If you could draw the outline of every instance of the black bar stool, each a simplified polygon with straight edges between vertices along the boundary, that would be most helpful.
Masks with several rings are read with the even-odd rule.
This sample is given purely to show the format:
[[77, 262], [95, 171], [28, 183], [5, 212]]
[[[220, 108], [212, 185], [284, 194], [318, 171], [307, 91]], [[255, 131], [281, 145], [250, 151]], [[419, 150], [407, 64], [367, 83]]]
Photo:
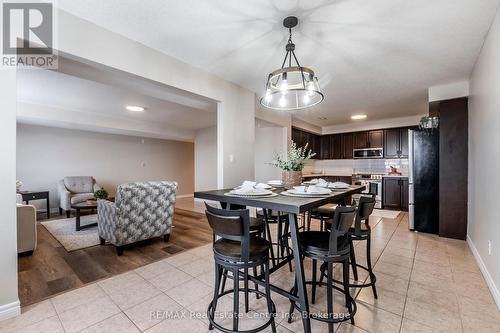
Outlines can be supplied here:
[[[262, 237], [266, 240], [266, 225], [264, 220], [254, 217], [250, 217], [250, 234], [256, 236]], [[248, 269], [244, 269], [244, 284], [246, 289], [245, 294], [245, 311], [248, 312], [249, 305], [248, 286]], [[220, 202], [221, 208], [228, 210], [245, 210], [246, 206], [235, 204], [228, 204], [224, 202]], [[225, 269], [223, 269], [223, 275], [221, 287], [221, 293], [224, 292], [227, 279], [228, 275], [228, 271]], [[257, 276], [257, 267], [253, 267], [253, 272], [254, 276]], [[258, 285], [259, 284], [255, 283], [255, 289], [258, 290]], [[257, 300], [260, 296], [259, 293], [256, 293]], [[261, 266], [261, 274], [263, 271], [263, 266]], [[271, 249], [272, 252], [272, 246]]]
[[[206, 215], [209, 223], [214, 233], [214, 241], [213, 246], [215, 265], [215, 279], [214, 296], [208, 307], [207, 313], [210, 324], [209, 329], [216, 328], [221, 331], [228, 333], [240, 332], [255, 333], [263, 330], [271, 325], [273, 333], [276, 332], [275, 319], [275, 306], [271, 299], [269, 280], [269, 254], [270, 244], [266, 239], [250, 234], [250, 221], [249, 210], [228, 210], [215, 208], [206, 204]], [[269, 321], [258, 327], [250, 330], [238, 331], [239, 317], [239, 292], [249, 292], [258, 294], [266, 299], [269, 316]], [[233, 292], [233, 311], [232, 315], [233, 321], [232, 329], [226, 328], [215, 322], [215, 315], [218, 299]], [[264, 265], [265, 293], [258, 290], [248, 288], [248, 269], [257, 267]], [[221, 281], [224, 270], [232, 272], [233, 282], [233, 289], [221, 292]], [[239, 288], [240, 270], [245, 270], [244, 278], [245, 288]], [[216, 236], [220, 238], [215, 240]]]
[[335, 211], [335, 210], [338, 205], [334, 203], [330, 203], [332, 204], [328, 204], [309, 210], [308, 214], [307, 223], [307, 231], [311, 231], [311, 222], [312, 218], [320, 220], [320, 231], [324, 231], [324, 224], [326, 220], [331, 219], [333, 218]]
[[[275, 267], [281, 261], [291, 256], [292, 252], [289, 241], [290, 237], [290, 232], [288, 214], [283, 214], [278, 211], [267, 209], [257, 209], [256, 214], [257, 218], [265, 223], [267, 238], [272, 245], [270, 254], [273, 267]], [[269, 224], [277, 224], [277, 238], [276, 242], [273, 242], [272, 235], [270, 229]], [[289, 270], [292, 271], [292, 265], [290, 260], [289, 263]], [[276, 247], [276, 253], [275, 255], [274, 247]]]
[[367, 265], [366, 267], [356, 263], [354, 248], [352, 247], [351, 259], [351, 263], [353, 270], [353, 275], [355, 280], [358, 280], [357, 267], [368, 271], [371, 282], [355, 286], [359, 288], [367, 287], [371, 286], [375, 300], [378, 298], [375, 284], [376, 282], [376, 277], [372, 269], [371, 256], [371, 229], [369, 223], [369, 219], [374, 209], [376, 202], [375, 195], [371, 194], [367, 195], [362, 195], [359, 200], [357, 213], [356, 215], [354, 228], [349, 228], [349, 234], [351, 245], [352, 246], [354, 241], [366, 241], [366, 251]]
[[[335, 211], [334, 218], [330, 222], [333, 227], [328, 231], [308, 231], [300, 233], [299, 237], [301, 249], [304, 256], [312, 259], [313, 266], [312, 277], [312, 281], [306, 281], [307, 284], [312, 284], [312, 296], [314, 304], [317, 283], [317, 262], [318, 260], [326, 264], [327, 280], [327, 305], [328, 317], [310, 313], [306, 314], [313, 319], [326, 322], [330, 333], [334, 332], [334, 324], [343, 321], [350, 320], [354, 325], [354, 316], [356, 312], [356, 304], [349, 291], [349, 267], [350, 247], [349, 236], [348, 232], [356, 213], [355, 206], [347, 207], [338, 206]], [[333, 290], [335, 289], [345, 295], [345, 303], [348, 310], [348, 315], [336, 317], [333, 311]], [[342, 263], [343, 267], [343, 289], [342, 289], [333, 284], [333, 263]], [[288, 322], [290, 323], [292, 318], [291, 316], [295, 308], [302, 311], [293, 300], [291, 303]], [[295, 285], [291, 292], [297, 295], [297, 289]]]
[[[359, 199], [358, 203], [358, 207], [354, 223], [354, 227], [349, 228], [349, 240], [351, 249], [350, 260], [353, 272], [353, 276], [356, 281], [358, 280], [358, 268], [365, 270], [369, 273], [370, 281], [369, 283], [351, 285], [351, 287], [361, 288], [366, 287], [371, 287], [373, 292], [374, 298], [377, 299], [378, 297], [375, 284], [376, 282], [376, 277], [372, 269], [371, 256], [371, 229], [369, 223], [369, 218], [372, 213], [376, 203], [375, 196], [374, 194], [362, 194]], [[366, 250], [367, 266], [360, 265], [356, 261], [355, 253], [353, 243], [355, 241], [367, 241]], [[320, 281], [320, 283], [325, 275], [324, 271], [326, 268], [325, 264], [321, 268], [322, 275]], [[331, 227], [327, 222], [327, 229]]]

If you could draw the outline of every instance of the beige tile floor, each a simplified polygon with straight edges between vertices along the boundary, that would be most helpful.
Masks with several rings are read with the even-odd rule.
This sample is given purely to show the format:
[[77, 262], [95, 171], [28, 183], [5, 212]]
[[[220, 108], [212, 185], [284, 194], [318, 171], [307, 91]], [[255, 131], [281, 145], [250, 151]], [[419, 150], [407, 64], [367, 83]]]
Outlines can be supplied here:
[[[387, 333], [394, 332], [500, 332], [500, 315], [469, 248], [465, 242], [439, 238], [431, 235], [411, 233], [407, 229], [407, 214], [402, 214], [396, 219], [373, 218], [373, 247], [371, 251], [376, 273], [379, 298], [375, 300], [370, 289], [352, 289], [358, 306], [355, 326], [345, 323], [336, 326], [336, 333], [379, 332]], [[0, 332], [187, 332], [192, 333], [208, 331], [207, 320], [203, 317], [212, 292], [213, 278], [213, 263], [210, 245], [206, 245], [114, 277], [57, 296], [24, 309], [22, 315], [0, 323]], [[280, 295], [272, 294], [278, 313], [278, 333], [302, 332], [302, 325], [300, 319], [294, 319], [290, 325], [284, 317], [290, 303]], [[265, 304], [252, 296], [250, 318], [242, 319], [241, 329], [256, 327], [262, 320], [255, 315], [266, 311]], [[285, 268], [272, 275], [272, 283], [285, 288], [290, 288], [293, 282], [293, 275]], [[311, 305], [311, 312], [322, 312], [326, 306], [325, 287], [319, 288], [316, 304]], [[360, 242], [355, 249], [358, 260], [365, 261], [367, 248]], [[219, 302], [219, 311], [229, 310], [233, 303], [229, 296]], [[327, 332], [326, 325], [313, 320], [313, 332]], [[341, 295], [335, 295], [335, 309], [343, 309]], [[310, 277], [311, 264], [305, 261], [306, 273]], [[173, 319], [166, 314], [178, 314]], [[336, 274], [341, 274], [341, 270], [336, 268]], [[362, 278], [368, 277], [360, 272]]]

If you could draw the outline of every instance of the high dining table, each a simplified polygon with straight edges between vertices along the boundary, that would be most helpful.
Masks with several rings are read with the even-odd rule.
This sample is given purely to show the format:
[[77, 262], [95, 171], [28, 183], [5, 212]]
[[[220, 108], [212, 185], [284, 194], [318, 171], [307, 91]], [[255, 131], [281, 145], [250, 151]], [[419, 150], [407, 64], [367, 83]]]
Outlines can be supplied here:
[[[231, 196], [225, 195], [232, 189], [225, 189], [195, 192], [193, 197], [201, 199], [220, 202], [229, 204], [233, 204], [250, 207], [262, 208], [264, 211], [269, 210], [273, 210], [288, 214], [289, 218], [290, 230], [293, 253], [279, 265], [272, 268], [270, 272], [271, 274], [292, 259], [295, 263], [295, 271], [298, 293], [297, 297], [288, 291], [271, 284], [271, 290], [298, 303], [303, 314], [302, 319], [305, 333], [311, 333], [311, 328], [310, 317], [304, 314], [309, 314], [309, 307], [304, 270], [300, 248], [298, 233], [299, 228], [297, 220], [297, 214], [301, 214], [313, 209], [332, 202], [338, 202], [345, 198], [354, 194], [361, 193], [366, 187], [353, 184], [349, 189], [332, 191], [331, 195], [324, 197], [307, 197], [309, 198], [287, 196], [279, 194], [282, 190], [274, 190], [279, 195], [270, 197], [243, 197]], [[262, 285], [264, 283], [262, 276], [249, 276], [253, 283], [254, 282]]]

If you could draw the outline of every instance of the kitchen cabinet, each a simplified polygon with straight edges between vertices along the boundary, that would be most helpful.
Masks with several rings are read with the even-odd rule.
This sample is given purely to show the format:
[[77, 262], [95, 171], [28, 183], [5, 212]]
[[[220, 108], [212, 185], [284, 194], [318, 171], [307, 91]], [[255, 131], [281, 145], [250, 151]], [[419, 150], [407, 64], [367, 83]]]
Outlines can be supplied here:
[[296, 143], [298, 147], [302, 147], [309, 143], [308, 147], [316, 154], [315, 159], [353, 159], [353, 149], [378, 148], [384, 147], [384, 158], [408, 158], [408, 128], [399, 128], [383, 130], [377, 130], [337, 134], [321, 135], [310, 133], [294, 127], [292, 127], [292, 140]]
[[407, 211], [408, 209], [408, 177], [383, 177], [382, 193], [382, 207], [385, 209], [391, 209]]
[[353, 133], [345, 133], [343, 134], [342, 135], [342, 158], [345, 159], [352, 159], [353, 157]]
[[382, 130], [378, 130], [376, 131], [369, 131], [368, 134], [368, 148], [379, 148], [383, 147], [384, 135], [384, 131]]
[[[468, 191], [468, 130], [469, 126], [468, 117], [468, 97], [447, 100], [432, 103], [438, 103], [438, 110], [440, 118], [439, 129], [439, 236], [443, 237], [466, 240], [467, 235], [467, 219], [468, 213], [467, 209]], [[492, 142], [489, 143], [493, 146], [489, 147], [492, 155], [498, 155], [498, 146]], [[494, 177], [489, 185], [495, 188], [497, 181]], [[490, 201], [494, 202], [495, 198]]]
[[342, 135], [340, 134], [335, 134], [331, 136], [330, 141], [330, 159], [341, 159], [342, 157]]
[[357, 132], [353, 134], [354, 138], [354, 149], [361, 149], [368, 148], [369, 145], [368, 140], [368, 132]]
[[297, 147], [304, 147], [308, 143], [308, 149], [311, 149], [317, 155], [313, 158], [320, 159], [321, 151], [321, 136], [301, 130], [297, 128], [292, 127], [292, 140], [296, 143]]
[[300, 129], [294, 128], [292, 126], [292, 141], [296, 143], [297, 146], [302, 146], [303, 139], [302, 136], [303, 131], [299, 130]]
[[408, 158], [408, 128], [396, 128], [392, 129], [385, 130], [384, 147], [384, 154], [385, 158]]
[[409, 129], [407, 128], [402, 128], [401, 131], [401, 145], [400, 152], [401, 150], [400, 158], [408, 158], [409, 156], [409, 146], [408, 142], [409, 138]]
[[320, 137], [321, 144], [320, 155], [320, 159], [330, 159], [331, 154], [330, 153], [330, 147], [331, 135], [324, 135]]
[[383, 147], [384, 137], [384, 130], [375, 130], [377, 131], [358, 132], [354, 133], [354, 149], [374, 148], [378, 148]]

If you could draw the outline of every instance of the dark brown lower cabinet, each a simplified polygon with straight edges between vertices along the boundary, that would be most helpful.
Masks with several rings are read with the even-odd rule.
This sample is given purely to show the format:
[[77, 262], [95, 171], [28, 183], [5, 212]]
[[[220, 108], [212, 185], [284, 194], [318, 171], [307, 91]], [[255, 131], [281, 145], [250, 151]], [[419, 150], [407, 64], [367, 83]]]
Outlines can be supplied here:
[[404, 177], [386, 177], [383, 179], [382, 192], [382, 205], [384, 209], [391, 209], [407, 211], [408, 209], [408, 178]]

